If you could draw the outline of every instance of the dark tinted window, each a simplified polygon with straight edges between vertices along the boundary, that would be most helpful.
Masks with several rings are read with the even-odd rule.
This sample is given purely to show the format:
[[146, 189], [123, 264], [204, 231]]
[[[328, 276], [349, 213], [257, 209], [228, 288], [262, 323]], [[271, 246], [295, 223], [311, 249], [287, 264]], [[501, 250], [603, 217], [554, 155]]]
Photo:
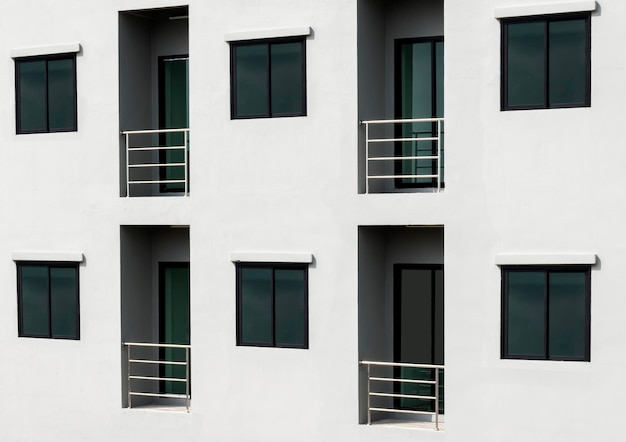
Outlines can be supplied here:
[[237, 269], [237, 341], [238, 345], [285, 347], [308, 348], [308, 312], [307, 267], [302, 265], [273, 264], [238, 264]]
[[588, 13], [527, 20], [513, 19], [502, 22], [502, 106], [502, 110], [590, 106], [590, 17]]
[[232, 118], [274, 117], [306, 115], [305, 56], [305, 44], [304, 39], [280, 39], [276, 40], [253, 42], [239, 42], [231, 44], [231, 60], [232, 66], [231, 79], [232, 99], [231, 103], [232, 111]]

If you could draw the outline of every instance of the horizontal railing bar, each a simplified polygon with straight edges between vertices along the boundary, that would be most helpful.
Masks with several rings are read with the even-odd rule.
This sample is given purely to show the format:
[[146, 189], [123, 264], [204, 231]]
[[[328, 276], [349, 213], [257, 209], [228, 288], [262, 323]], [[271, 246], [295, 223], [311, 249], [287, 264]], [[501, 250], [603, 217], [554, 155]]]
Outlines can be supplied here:
[[162, 393], [164, 394], [156, 393], [151, 393], [133, 392], [128, 393], [132, 396], [139, 396], [156, 397], [173, 398], [177, 398], [186, 399], [188, 395], [182, 394], [172, 394]]
[[182, 128], [178, 129], [165, 129], [143, 130], [139, 130], [121, 131], [121, 135], [146, 134], [167, 133], [184, 132], [188, 132], [191, 130], [188, 128]]
[[368, 158], [368, 161], [381, 161], [379, 160], [386, 161], [384, 160], [389, 161], [393, 160], [393, 161], [416, 160], [420, 159], [423, 160], [434, 160], [439, 158], [436, 156], [403, 156], [401, 157], [374, 157]]
[[166, 184], [185, 183], [185, 180], [152, 180], [146, 181], [130, 180], [129, 179], [128, 184]]
[[417, 137], [415, 138], [389, 138], [381, 139], [383, 138], [369, 139], [367, 141], [368, 143], [372, 143], [395, 142], [399, 142], [422, 141], [438, 141], [438, 137]]
[[127, 167], [132, 168], [139, 168], [160, 167], [172, 167], [176, 166], [178, 167], [185, 166], [185, 163], [167, 163], [163, 164], [159, 163], [149, 163], [145, 164], [132, 164]]
[[370, 376], [370, 380], [375, 381], [395, 382], [408, 383], [420, 384], [435, 385], [436, 383], [435, 381], [429, 380], [406, 379], [396, 378], [372, 377], [371, 377]]
[[370, 361], [364, 360], [358, 363], [362, 365], [383, 366], [400, 367], [421, 368], [442, 369], [446, 368], [444, 365], [424, 364], [406, 363], [388, 362]]
[[414, 410], [397, 409], [377, 408], [372, 408], [374, 407], [370, 408], [371, 411], [388, 412], [394, 412], [401, 413], [414, 414], [429, 415], [433, 415], [437, 414], [434, 412], [430, 412]]
[[423, 122], [443, 122], [445, 118], [417, 118], [415, 119], [401, 119], [379, 120], [367, 120], [361, 121], [361, 124], [377, 124], [394, 123], [392, 124], [399, 123]]
[[128, 362], [135, 363], [156, 364], [171, 365], [175, 365], [184, 366], [188, 364], [186, 362], [174, 361], [160, 361], [152, 360], [136, 359], [132, 359]]
[[186, 147], [186, 145], [178, 145], [174, 146], [159, 146], [137, 147], [128, 147], [128, 151], [132, 152], [133, 151], [141, 151], [162, 150], [184, 150]]
[[187, 381], [186, 379], [174, 378], [163, 378], [159, 377], [143, 376], [129, 375], [129, 379], [143, 380], [160, 381], [164, 381], [181, 382], [186, 383]]
[[434, 400], [437, 398], [433, 396], [425, 396], [415, 395], [401, 394], [385, 393], [373, 392], [369, 392], [370, 396], [385, 397], [404, 398], [419, 399]]
[[366, 178], [371, 179], [384, 179], [405, 178], [437, 178], [437, 175], [388, 175], [384, 176], [369, 176]]
[[127, 346], [147, 347], [170, 348], [187, 348], [191, 349], [191, 345], [175, 344], [164, 344], [150, 343], [128, 342], [122, 342], [122, 345]]

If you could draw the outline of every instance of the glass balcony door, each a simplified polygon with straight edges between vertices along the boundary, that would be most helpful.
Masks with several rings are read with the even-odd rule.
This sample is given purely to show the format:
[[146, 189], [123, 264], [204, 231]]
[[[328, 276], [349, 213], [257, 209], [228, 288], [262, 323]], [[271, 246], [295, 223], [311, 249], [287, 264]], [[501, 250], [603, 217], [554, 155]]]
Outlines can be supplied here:
[[[408, 39], [396, 40], [395, 55], [395, 114], [397, 119], [444, 118], [444, 93], [443, 89], [444, 57], [443, 37]], [[437, 152], [437, 142], [429, 139], [424, 141], [408, 141], [396, 143], [396, 157], [406, 157], [435, 156]], [[437, 161], [430, 159], [409, 159], [396, 162], [395, 175], [435, 175], [437, 171]], [[429, 122], [416, 122], [397, 125], [395, 138], [413, 138], [417, 137], [430, 138], [437, 136], [437, 124]], [[436, 178], [396, 178], [396, 187], [436, 187]], [[440, 164], [443, 165], [443, 157]]]
[[[443, 265], [395, 264], [394, 270], [394, 362], [444, 365], [444, 304]], [[434, 370], [425, 368], [403, 368], [397, 369], [395, 376], [405, 379], [426, 380], [434, 380]], [[434, 395], [433, 386], [428, 384], [406, 383], [399, 383], [398, 393], [410, 395], [430, 396]], [[408, 409], [433, 412], [433, 400], [406, 398], [397, 399], [397, 407]], [[443, 372], [440, 373], [439, 412], [443, 413]]]
[[[159, 326], [160, 342], [164, 344], [190, 345], [190, 298], [189, 265], [188, 261], [179, 263], [159, 263], [159, 273], [160, 283], [159, 298], [160, 320]], [[186, 374], [184, 366], [163, 364], [161, 368], [161, 377], [185, 379]], [[161, 350], [163, 360], [179, 362], [185, 361], [185, 349], [173, 348], [166, 348]], [[161, 389], [163, 393], [185, 394], [185, 384], [182, 382], [168, 381], [162, 381]]]
[[[187, 55], [162, 57], [159, 58], [159, 123], [160, 129], [180, 129], [189, 127], [189, 108], [188, 104], [189, 90], [188, 71], [189, 59]], [[183, 166], [161, 167], [160, 174], [160, 180], [185, 180], [185, 170]], [[184, 163], [184, 150], [162, 150], [160, 156], [160, 164]], [[161, 146], [182, 146], [186, 140], [182, 132], [163, 134], [160, 141]], [[161, 185], [160, 192], [183, 192], [185, 188], [183, 183], [167, 183]]]

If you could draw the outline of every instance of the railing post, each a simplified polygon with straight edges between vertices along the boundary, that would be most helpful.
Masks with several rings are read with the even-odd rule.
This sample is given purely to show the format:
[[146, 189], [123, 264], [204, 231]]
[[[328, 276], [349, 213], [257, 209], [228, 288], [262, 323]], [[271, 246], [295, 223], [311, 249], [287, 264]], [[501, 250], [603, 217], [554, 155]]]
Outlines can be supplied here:
[[368, 425], [371, 425], [371, 394], [370, 396], [371, 388], [371, 373], [370, 369], [371, 365], [367, 363], [367, 397], [368, 419]]
[[441, 186], [441, 173], [442, 169], [441, 154], [441, 127], [442, 121], [439, 119], [437, 122], [437, 192], [440, 192]]
[[184, 186], [185, 190], [185, 196], [189, 195], [188, 194], [188, 138], [189, 134], [187, 130], [183, 130], [184, 136], [184, 178], [185, 182]]
[[186, 351], [186, 383], [185, 381], [186, 389], [186, 409], [187, 413], [189, 413], [190, 401], [190, 359], [189, 350], [190, 350], [187, 346]]
[[128, 381], [127, 379], [128, 385], [127, 387], [128, 391], [127, 390], [128, 397], [128, 409], [132, 408], [132, 404], [131, 383], [131, 349], [130, 345], [127, 345], [127, 375]]
[[126, 169], [126, 197], [130, 197], [130, 174], [129, 153], [129, 133], [125, 133], [124, 135], [125, 139], [125, 147]]
[[434, 403], [435, 409], [435, 427], [436, 431], [439, 431], [439, 372], [440, 368], [435, 368], [435, 405]]
[[[368, 194], [369, 192], [369, 125], [366, 121], [365, 124], [365, 182], [366, 192], [364, 193]], [[368, 364], [368, 368], [369, 370], [369, 366]]]

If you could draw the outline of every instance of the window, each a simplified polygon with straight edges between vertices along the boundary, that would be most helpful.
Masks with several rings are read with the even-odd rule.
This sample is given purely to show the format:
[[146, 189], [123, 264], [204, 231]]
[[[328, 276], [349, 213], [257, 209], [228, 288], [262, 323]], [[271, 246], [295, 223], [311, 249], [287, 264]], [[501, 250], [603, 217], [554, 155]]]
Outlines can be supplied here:
[[510, 19], [502, 21], [502, 110], [553, 108], [576, 107], [590, 106], [590, 13], [568, 14], [528, 19]]
[[308, 348], [308, 266], [300, 264], [268, 264], [242, 263], [237, 265], [237, 345], [303, 348]]
[[590, 333], [590, 266], [534, 267], [523, 267], [504, 267], [502, 271], [502, 357], [516, 359], [571, 360], [590, 361], [589, 337]]
[[306, 80], [305, 57], [305, 38], [282, 38], [265, 41], [251, 41], [231, 43], [231, 115], [232, 119], [295, 116], [306, 116]]
[[77, 130], [76, 81], [75, 54], [70, 54], [21, 58], [15, 59], [16, 92], [16, 129], [18, 134], [75, 131]]
[[36, 337], [66, 339], [79, 339], [79, 306], [78, 263], [63, 263], [17, 262], [18, 301], [18, 319], [19, 337]]

